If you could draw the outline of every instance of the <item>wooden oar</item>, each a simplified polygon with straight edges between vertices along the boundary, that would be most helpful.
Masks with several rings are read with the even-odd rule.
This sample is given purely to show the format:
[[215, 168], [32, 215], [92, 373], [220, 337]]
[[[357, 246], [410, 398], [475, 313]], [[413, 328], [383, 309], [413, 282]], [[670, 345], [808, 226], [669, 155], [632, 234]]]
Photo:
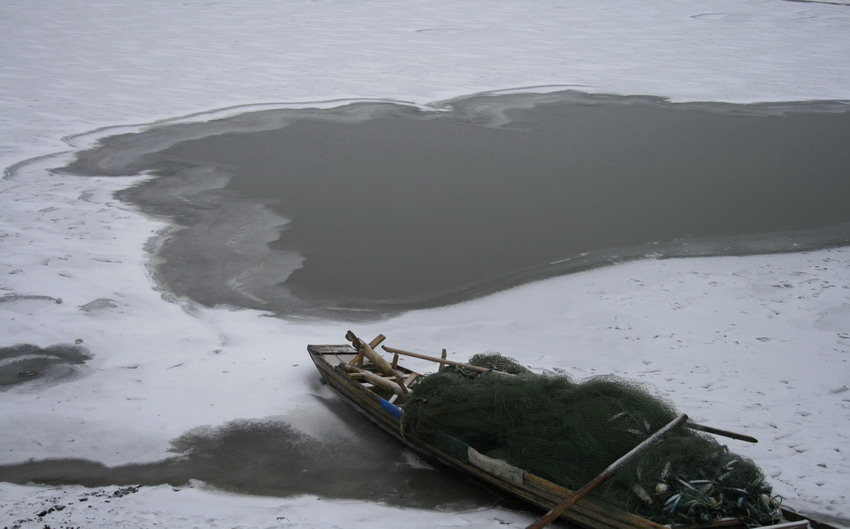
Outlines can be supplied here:
[[481, 372], [491, 372], [510, 376], [514, 376], [512, 374], [469, 364], [421, 354], [402, 350], [386, 346], [382, 346], [383, 349], [388, 352], [417, 358], [431, 361], [439, 363], [468, 369]]
[[[481, 372], [494, 371], [492, 372], [511, 376], [515, 376], [513, 374], [493, 370], [469, 364], [421, 354], [390, 347], [386, 346], [381, 346], [385, 351], [396, 354], [408, 356], [431, 361], [446, 365], [451, 365]], [[743, 434], [691, 422], [688, 422], [687, 426], [692, 429], [727, 437], [752, 443], [759, 442], [756, 438]]]
[[691, 422], [688, 422], [687, 427], [692, 429], [727, 437], [752, 443], [757, 443], [758, 441], [756, 438], [743, 434], [699, 424]]
[[558, 517], [593, 490], [616, 473], [620, 467], [642, 451], [658, 441], [667, 433], [688, 419], [687, 414], [682, 414], [663, 427], [623, 456], [613, 463], [595, 478], [526, 528], [527, 529], [542, 529]]

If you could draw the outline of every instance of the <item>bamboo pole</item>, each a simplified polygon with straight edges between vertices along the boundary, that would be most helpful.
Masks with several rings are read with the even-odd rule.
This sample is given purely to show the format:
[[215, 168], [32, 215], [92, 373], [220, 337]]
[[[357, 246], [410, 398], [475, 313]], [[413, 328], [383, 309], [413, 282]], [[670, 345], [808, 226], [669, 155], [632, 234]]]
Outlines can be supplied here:
[[[373, 349], [371, 345], [358, 337], [352, 331], [348, 330], [345, 336], [359, 352], [359, 354], [364, 356], [377, 366], [379, 370], [388, 376], [395, 378], [398, 385], [404, 394], [409, 392], [403, 381], [403, 377], [379, 354]], [[381, 333], [371, 342], [378, 344], [382, 342], [385, 338]]]
[[378, 386], [393, 392], [395, 394], [403, 394], [408, 392], [407, 388], [392, 380], [382, 377], [375, 373], [358, 368], [350, 364], [345, 363], [341, 363], [340, 366], [343, 370], [358, 378], [362, 378], [376, 386]]
[[412, 352], [402, 350], [386, 346], [382, 346], [383, 349], [388, 352], [436, 362], [442, 364], [451, 365], [456, 367], [460, 367], [481, 372], [492, 372], [510, 376], [514, 376], [512, 374], [472, 365], [467, 363], [459, 362]]
[[346, 333], [346, 339], [350, 341], [355, 348], [373, 363], [377, 366], [379, 370], [389, 376], [397, 376], [397, 375], [388, 362], [382, 357], [367, 343], [355, 335], [351, 330]]
[[[435, 357], [407, 351], [386, 346], [381, 346], [384, 350], [391, 353], [409, 356], [439, 363], [441, 367], [444, 365], [450, 365], [469, 369], [481, 372], [485, 372], [492, 371], [496, 373], [513, 376], [509, 373], [505, 373], [461, 362], [453, 361], [445, 359], [446, 352], [443, 348], [442, 358]], [[727, 437], [752, 443], [758, 443], [757, 439], [751, 436], [700, 424], [694, 423], [689, 421], [687, 426], [692, 429]]]
[[727, 437], [752, 443], [757, 443], [758, 439], [747, 435], [716, 428], [691, 422], [687, 422], [687, 427], [692, 429]]
[[369, 341], [369, 346], [374, 349], [375, 348], [379, 346], [386, 338], [383, 334], [379, 334], [379, 335], [370, 342]]
[[659, 441], [661, 437], [688, 419], [687, 414], [682, 414], [677, 417], [609, 466], [599, 475], [526, 528], [527, 529], [542, 529], [605, 481], [615, 474], [618, 469], [640, 452]]

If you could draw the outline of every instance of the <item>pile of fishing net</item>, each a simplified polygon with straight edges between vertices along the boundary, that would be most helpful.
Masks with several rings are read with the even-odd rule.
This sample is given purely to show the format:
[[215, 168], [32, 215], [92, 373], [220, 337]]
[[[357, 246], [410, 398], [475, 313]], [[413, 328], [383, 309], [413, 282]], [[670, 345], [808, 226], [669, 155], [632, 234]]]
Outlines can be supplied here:
[[[424, 377], [416, 387], [413, 398], [404, 407], [404, 428], [458, 457], [465, 457], [459, 447], [470, 446], [475, 450], [574, 490], [589, 482], [611, 464], [677, 416], [675, 408], [636, 383], [614, 377], [595, 377], [578, 383], [561, 373], [533, 374], [509, 358], [494, 354], [473, 356], [469, 363], [513, 374], [473, 372], [467, 369], [449, 369]], [[751, 461], [733, 453], [712, 438], [681, 425], [623, 467], [611, 479], [593, 492], [590, 497], [661, 523], [703, 523], [723, 517], [740, 517], [753, 526], [775, 523], [780, 518], [779, 505], [759, 468]]]

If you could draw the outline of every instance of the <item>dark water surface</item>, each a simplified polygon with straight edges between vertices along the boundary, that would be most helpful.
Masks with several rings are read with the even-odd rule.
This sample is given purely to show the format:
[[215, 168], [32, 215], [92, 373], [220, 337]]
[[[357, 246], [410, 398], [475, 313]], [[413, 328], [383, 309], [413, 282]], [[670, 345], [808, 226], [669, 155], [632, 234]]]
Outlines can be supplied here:
[[227, 303], [271, 310], [284, 314], [375, 313], [453, 302], [536, 279], [635, 258], [767, 253], [850, 243], [850, 107], [842, 102], [762, 105], [674, 104], [658, 99], [568, 94], [479, 96], [456, 101], [439, 112], [390, 103], [358, 103], [328, 110], [270, 110], [202, 124], [170, 126], [104, 140], [102, 148], [83, 153], [69, 169], [80, 174], [125, 174], [148, 170], [162, 177], [123, 194], [149, 212], [173, 216], [182, 228], [158, 248], [160, 277], [171, 290], [208, 304]]
[[[12, 346], [0, 347], [0, 391], [12, 386], [24, 384], [37, 380], [43, 382], [52, 383], [75, 376], [79, 374], [79, 368], [92, 358], [87, 348], [74, 344], [57, 344], [43, 348], [32, 344], [17, 344]], [[0, 298], [1, 303], [5, 298]]]
[[208, 428], [189, 432], [172, 442], [175, 457], [161, 461], [112, 467], [83, 459], [64, 459], [32, 460], [12, 465], [0, 465], [0, 480], [15, 483], [78, 484], [90, 487], [113, 485], [185, 485], [192, 480], [200, 480], [219, 489], [240, 493], [282, 497], [308, 494], [331, 498], [365, 500], [407, 507], [450, 510], [454, 511], [487, 507], [510, 501], [454, 471], [434, 466], [416, 456], [394, 438], [350, 409], [337, 398], [318, 401], [318, 408], [325, 407], [345, 425], [346, 433], [322, 438], [311, 436], [282, 420], [234, 421], [216, 428]]

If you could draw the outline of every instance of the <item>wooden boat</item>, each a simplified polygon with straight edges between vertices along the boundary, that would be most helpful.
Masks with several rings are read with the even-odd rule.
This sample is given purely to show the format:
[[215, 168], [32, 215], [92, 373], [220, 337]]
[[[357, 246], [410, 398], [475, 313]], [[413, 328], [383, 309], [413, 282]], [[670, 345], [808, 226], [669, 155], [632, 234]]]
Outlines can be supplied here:
[[[401, 422], [404, 406], [421, 375], [398, 364], [398, 352], [446, 364], [470, 366], [464, 364], [389, 348], [383, 348], [396, 354], [390, 363], [374, 350], [385, 337], [380, 336], [368, 344], [350, 333], [346, 337], [359, 348], [348, 345], [308, 345], [308, 352], [324, 380], [352, 405], [375, 423], [410, 447], [439, 462], [476, 478], [486, 484], [547, 511], [573, 495], [574, 491], [513, 466], [504, 461], [492, 458], [477, 452], [474, 447], [466, 446], [466, 458], [451, 454], [408, 432], [403, 432]], [[560, 516], [564, 519], [586, 529], [669, 529], [668, 525], [662, 525], [648, 519], [610, 507], [588, 498], [583, 498]], [[784, 522], [766, 527], [773, 529], [836, 529], [825, 523], [809, 519], [788, 509], [783, 509]], [[747, 527], [741, 520], [728, 518], [701, 525], [677, 526], [689, 529], [703, 529], [724, 527], [743, 529]]]

